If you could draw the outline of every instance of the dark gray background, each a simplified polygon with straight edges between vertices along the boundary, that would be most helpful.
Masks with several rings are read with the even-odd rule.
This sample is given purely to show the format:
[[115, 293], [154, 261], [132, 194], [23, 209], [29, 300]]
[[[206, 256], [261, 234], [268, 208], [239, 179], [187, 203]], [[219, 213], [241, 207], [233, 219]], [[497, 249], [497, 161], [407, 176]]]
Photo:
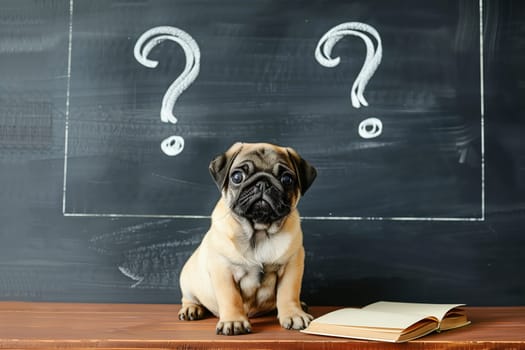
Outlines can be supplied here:
[[[525, 42], [524, 5], [515, 0], [484, 3], [485, 140], [481, 141], [479, 14], [479, 1], [252, 1], [75, 1], [72, 21], [71, 76], [68, 80], [70, 1], [5, 1], [0, 14], [0, 299], [129, 302], [179, 302], [178, 272], [207, 229], [209, 220], [172, 218], [178, 215], [208, 215], [219, 195], [206, 170], [210, 159], [236, 141], [267, 141], [294, 147], [319, 170], [319, 178], [300, 203], [307, 255], [302, 299], [312, 304], [362, 304], [380, 299], [498, 305], [525, 304], [525, 283], [520, 275], [523, 268], [525, 189], [522, 137], [524, 128]], [[134, 42], [145, 30], [162, 25], [176, 26], [188, 32], [198, 42], [202, 54], [200, 75], [174, 106], [178, 124], [161, 124], [159, 114], [162, 96], [171, 82], [181, 73], [185, 62], [181, 48], [171, 41], [159, 45], [150, 55], [161, 62], [155, 70], [142, 67], [133, 57]], [[360, 38], [346, 37], [335, 46], [334, 55], [341, 55], [341, 64], [332, 70], [319, 65], [313, 55], [319, 38], [334, 25], [351, 21], [365, 22], [377, 28], [383, 40], [384, 59], [364, 92], [370, 107], [352, 108], [349, 90], [363, 63], [366, 50]], [[358, 122], [373, 115], [384, 121], [383, 135], [366, 141], [357, 135]], [[185, 151], [170, 159], [160, 151], [159, 141], [175, 133], [186, 139]], [[311, 220], [315, 217], [380, 217], [388, 220]], [[486, 220], [440, 221], [444, 218], [482, 218]], [[408, 217], [417, 221], [390, 221], [390, 217]], [[63, 162], [66, 141], [68, 146], [66, 169]], [[484, 184], [486, 209], [482, 210]]]

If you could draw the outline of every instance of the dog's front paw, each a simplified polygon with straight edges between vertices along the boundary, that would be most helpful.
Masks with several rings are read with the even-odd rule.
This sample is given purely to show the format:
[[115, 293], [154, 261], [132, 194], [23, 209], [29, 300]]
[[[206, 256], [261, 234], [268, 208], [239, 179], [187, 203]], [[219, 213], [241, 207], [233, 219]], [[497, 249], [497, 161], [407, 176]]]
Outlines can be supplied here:
[[279, 312], [278, 318], [280, 323], [283, 328], [290, 329], [300, 330], [306, 328], [314, 318], [313, 316], [299, 309], [295, 310], [291, 310], [290, 312], [283, 313]]
[[198, 320], [203, 318], [205, 313], [205, 308], [200, 305], [187, 303], [189, 304], [183, 304], [178, 314], [179, 319], [182, 320]]
[[216, 327], [216, 333], [224, 335], [237, 335], [244, 334], [252, 332], [251, 325], [248, 319], [242, 319], [234, 321], [225, 321], [220, 319]]

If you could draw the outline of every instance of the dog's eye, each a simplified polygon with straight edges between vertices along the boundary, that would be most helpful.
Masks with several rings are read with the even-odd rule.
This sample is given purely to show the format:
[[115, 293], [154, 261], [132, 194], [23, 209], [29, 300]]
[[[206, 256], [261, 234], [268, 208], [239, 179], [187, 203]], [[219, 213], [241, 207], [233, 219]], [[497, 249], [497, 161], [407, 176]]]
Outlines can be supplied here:
[[293, 185], [294, 181], [293, 177], [290, 174], [286, 173], [282, 175], [280, 179], [281, 183], [285, 186], [289, 186]]
[[236, 170], [238, 171], [234, 171], [230, 176], [230, 180], [231, 178], [232, 183], [236, 184], [240, 184], [244, 179], [244, 175], [242, 171]]

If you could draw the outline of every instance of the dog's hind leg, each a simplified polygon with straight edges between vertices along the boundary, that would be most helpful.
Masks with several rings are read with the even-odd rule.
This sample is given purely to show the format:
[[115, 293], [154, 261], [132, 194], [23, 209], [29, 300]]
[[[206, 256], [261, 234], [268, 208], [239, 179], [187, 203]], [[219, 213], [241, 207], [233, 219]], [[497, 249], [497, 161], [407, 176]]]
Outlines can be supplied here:
[[206, 309], [201, 305], [192, 301], [187, 300], [183, 296], [182, 300], [182, 304], [181, 308], [178, 313], [179, 320], [197, 320], [202, 319], [205, 315]]

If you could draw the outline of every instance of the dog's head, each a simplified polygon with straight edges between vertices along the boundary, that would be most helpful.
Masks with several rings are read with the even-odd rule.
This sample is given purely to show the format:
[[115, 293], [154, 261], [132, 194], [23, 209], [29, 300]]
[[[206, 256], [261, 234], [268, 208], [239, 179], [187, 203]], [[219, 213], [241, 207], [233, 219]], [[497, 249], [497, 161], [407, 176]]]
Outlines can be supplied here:
[[246, 143], [236, 143], [228, 150], [214, 159], [209, 166], [210, 172], [230, 209], [236, 215], [250, 221], [252, 225], [267, 226], [284, 218], [294, 209], [300, 198], [308, 189], [316, 177], [316, 170], [302, 158], [292, 149], [265, 143], [250, 144]]

